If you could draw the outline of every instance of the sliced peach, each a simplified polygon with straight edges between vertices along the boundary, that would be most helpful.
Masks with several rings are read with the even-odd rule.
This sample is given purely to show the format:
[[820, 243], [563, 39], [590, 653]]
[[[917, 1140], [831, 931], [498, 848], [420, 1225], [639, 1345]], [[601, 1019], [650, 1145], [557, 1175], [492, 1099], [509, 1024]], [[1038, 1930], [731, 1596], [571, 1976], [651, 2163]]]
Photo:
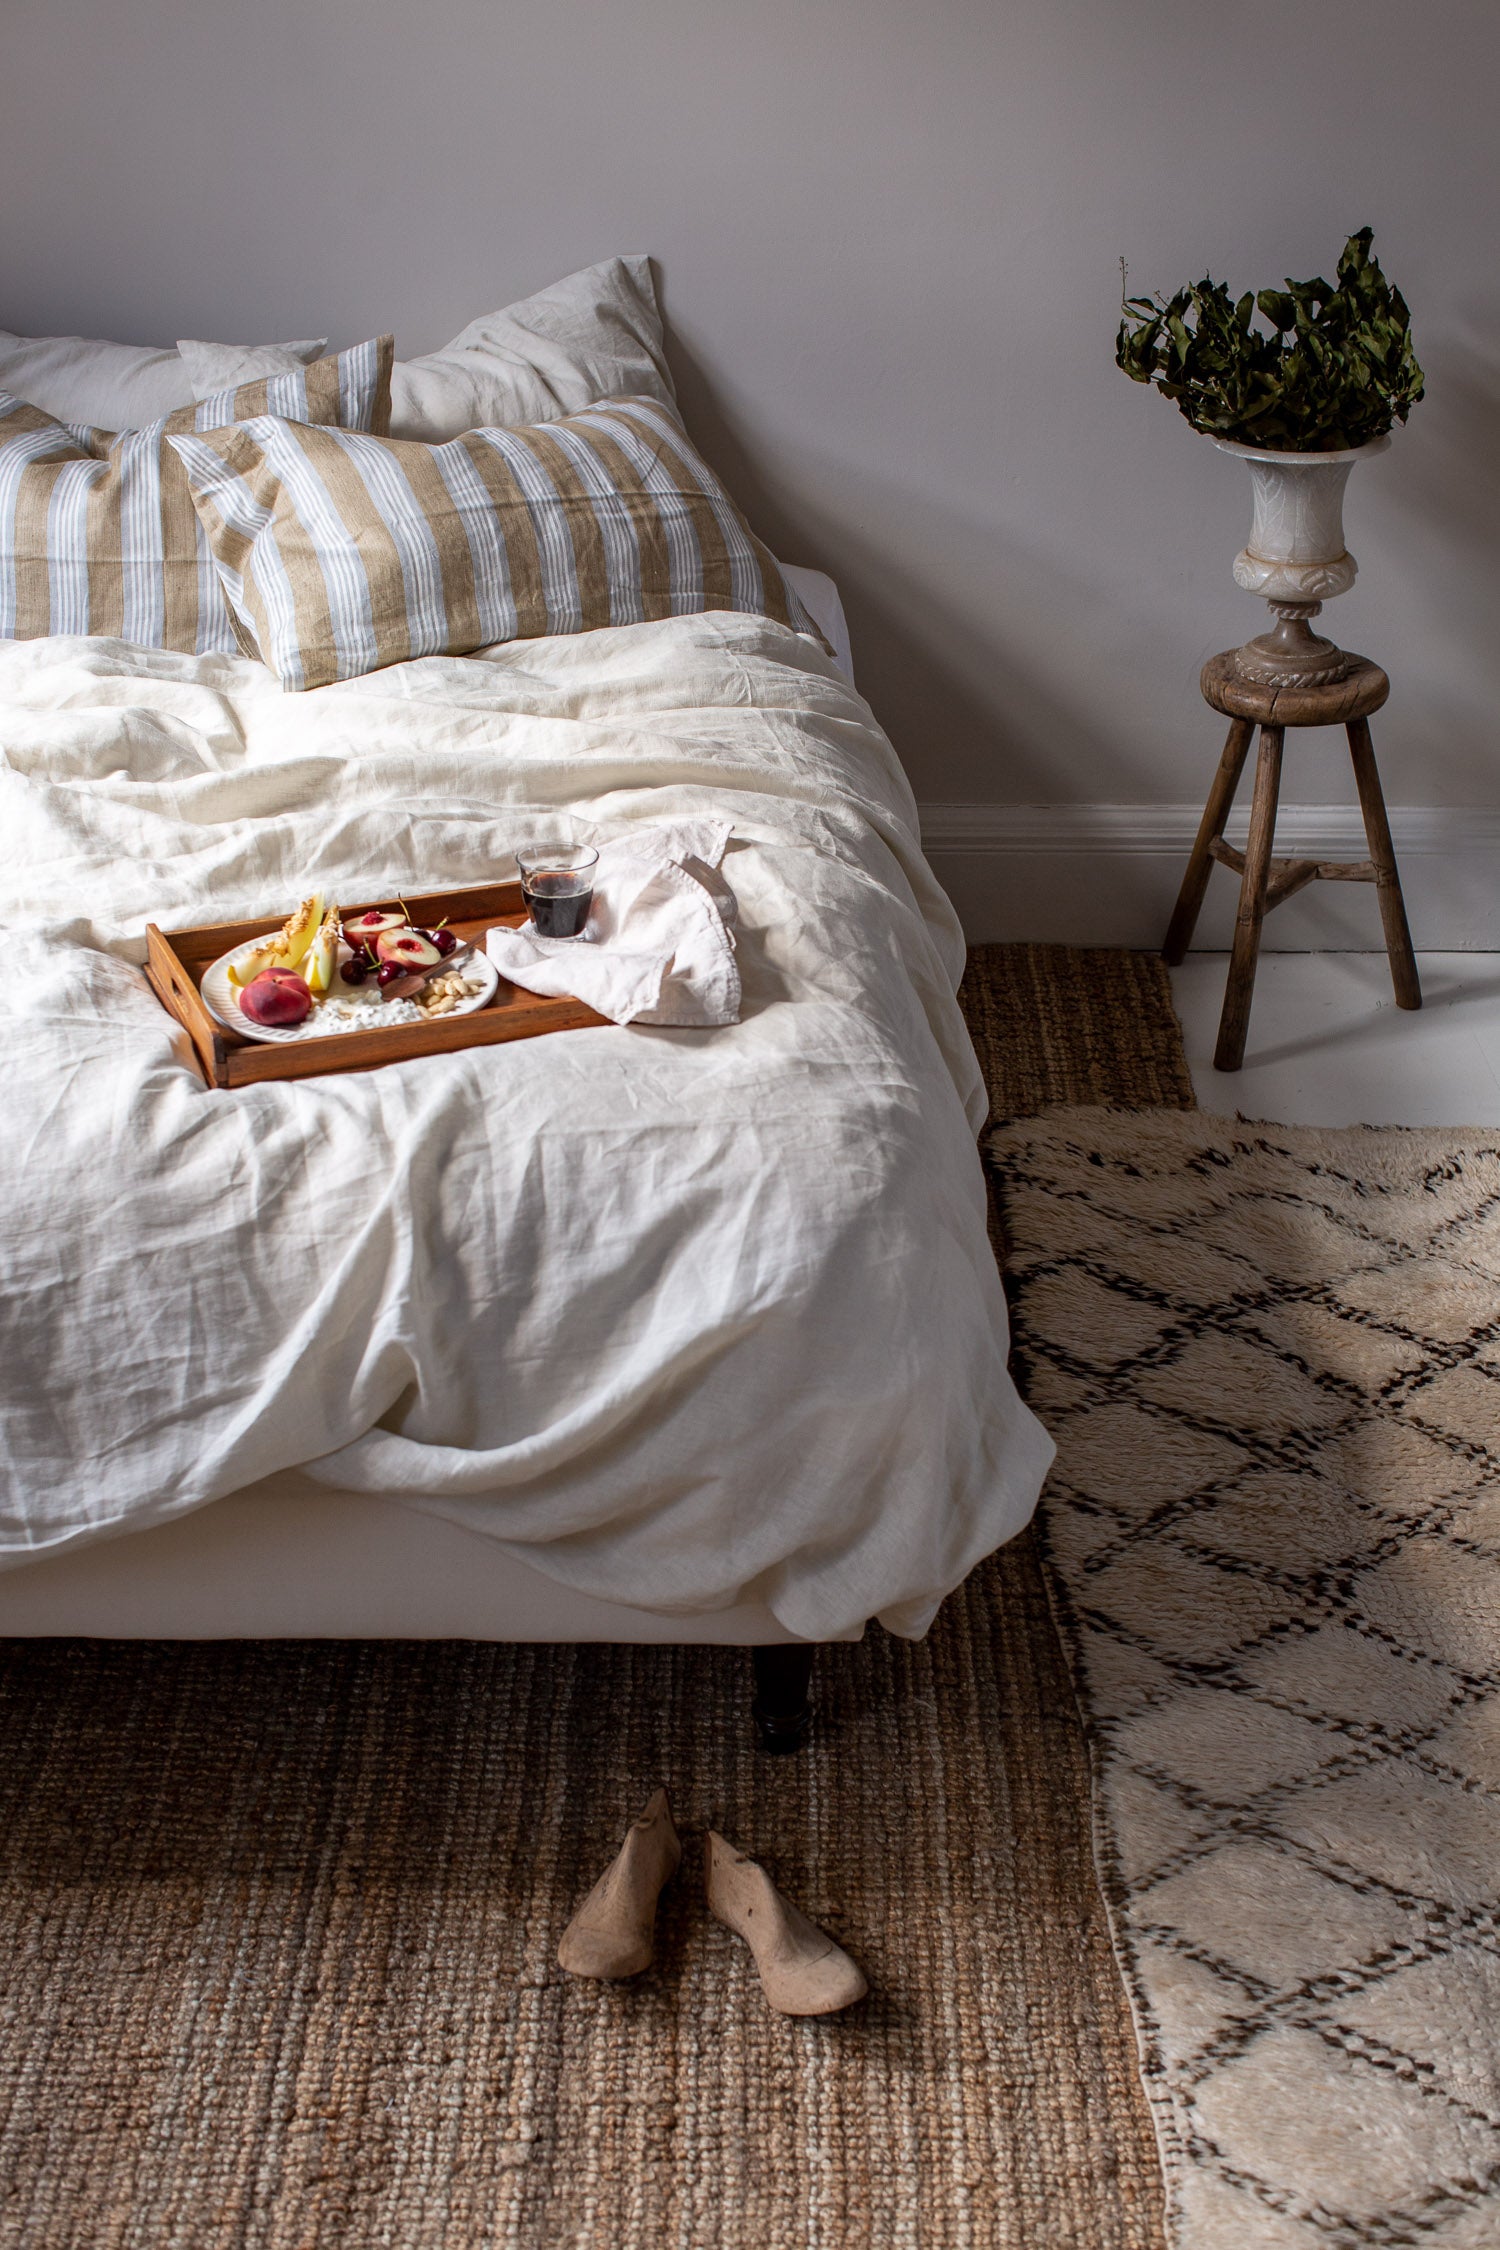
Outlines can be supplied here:
[[406, 926], [381, 934], [376, 942], [376, 951], [382, 961], [394, 962], [411, 971], [422, 971], [435, 966], [443, 957], [440, 948], [421, 932]]
[[374, 943], [385, 932], [404, 927], [407, 919], [404, 913], [390, 910], [370, 909], [349, 918], [343, 925], [343, 934], [351, 947]]

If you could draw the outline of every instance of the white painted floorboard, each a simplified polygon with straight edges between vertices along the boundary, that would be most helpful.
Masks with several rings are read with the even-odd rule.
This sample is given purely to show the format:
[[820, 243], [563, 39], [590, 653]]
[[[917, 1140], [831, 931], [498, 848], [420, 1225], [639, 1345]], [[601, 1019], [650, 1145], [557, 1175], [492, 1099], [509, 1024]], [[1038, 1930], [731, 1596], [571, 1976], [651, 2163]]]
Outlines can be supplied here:
[[1258, 968], [1245, 1063], [1238, 1073], [1220, 1074], [1211, 1065], [1228, 966], [1225, 954], [1194, 954], [1171, 976], [1198, 1103], [1211, 1112], [1289, 1123], [1439, 1125], [1500, 1124], [1500, 954], [1470, 952], [1419, 955], [1424, 1006], [1410, 1014], [1394, 1007], [1385, 955], [1368, 953], [1264, 954]]

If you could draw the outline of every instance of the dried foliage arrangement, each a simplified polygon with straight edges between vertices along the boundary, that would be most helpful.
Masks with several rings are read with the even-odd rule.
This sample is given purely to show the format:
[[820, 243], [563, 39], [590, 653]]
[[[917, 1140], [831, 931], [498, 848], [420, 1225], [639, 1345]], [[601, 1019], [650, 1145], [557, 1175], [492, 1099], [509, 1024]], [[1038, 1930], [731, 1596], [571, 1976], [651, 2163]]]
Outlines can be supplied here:
[[[1373, 230], [1367, 227], [1350, 237], [1338, 264], [1335, 286], [1320, 277], [1231, 299], [1227, 286], [1208, 277], [1165, 300], [1123, 296], [1116, 362], [1135, 381], [1155, 384], [1200, 432], [1266, 450], [1302, 453], [1355, 448], [1387, 433], [1423, 395], [1423, 375], [1411, 345], [1409, 310], [1400, 292], [1388, 284], [1372, 251]], [[1255, 325], [1257, 309], [1268, 327]]]

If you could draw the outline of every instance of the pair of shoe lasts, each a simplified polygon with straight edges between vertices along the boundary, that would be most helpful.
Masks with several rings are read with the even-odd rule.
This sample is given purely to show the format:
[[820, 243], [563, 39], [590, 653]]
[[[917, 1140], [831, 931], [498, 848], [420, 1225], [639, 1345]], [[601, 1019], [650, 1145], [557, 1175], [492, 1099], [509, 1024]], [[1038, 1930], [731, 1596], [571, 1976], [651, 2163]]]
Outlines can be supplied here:
[[[778, 1893], [764, 1870], [712, 1830], [707, 1837], [707, 1900], [715, 1917], [748, 1944], [771, 2008], [790, 2016], [821, 2016], [846, 2008], [866, 1995], [867, 1981], [856, 1963], [825, 1933]], [[680, 1863], [682, 1853], [665, 1790], [658, 1788], [629, 1830], [619, 1853], [572, 1918], [559, 1947], [559, 1964], [572, 1975], [598, 1979], [626, 1979], [643, 1971], [653, 1959], [655, 1915], [659, 1894]]]

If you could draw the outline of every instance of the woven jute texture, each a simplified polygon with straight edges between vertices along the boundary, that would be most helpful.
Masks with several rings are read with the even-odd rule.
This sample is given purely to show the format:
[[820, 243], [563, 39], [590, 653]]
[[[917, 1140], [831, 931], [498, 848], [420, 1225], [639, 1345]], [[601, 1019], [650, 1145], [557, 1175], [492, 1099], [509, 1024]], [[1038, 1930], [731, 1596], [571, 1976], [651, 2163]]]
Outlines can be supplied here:
[[[1161, 2181], [1130, 2019], [1092, 1861], [1087, 1750], [1030, 1537], [977, 1571], [921, 1645], [869, 1636], [820, 1656], [816, 1739], [798, 1758], [768, 1759], [750, 1739], [748, 1659], [739, 1651], [393, 1645], [0, 1643], [0, 2240], [7, 2250], [574, 2250], [1161, 2250]], [[872, 1998], [845, 2018], [802, 2024], [770, 2015], [743, 1948], [705, 1915], [697, 1837], [663, 1905], [657, 1966], [630, 1986], [577, 1984], [555, 1967], [561, 1928], [659, 1779], [685, 1832], [717, 1823], [854, 1952], [871, 1977]], [[1107, 1100], [1163, 1098], [1159, 1059], [1131, 1086], [1128, 1056], [1169, 1054], [1175, 1034], [1165, 990], [1129, 958], [992, 950], [977, 959], [965, 994], [1004, 1109], [1034, 1107], [1065, 1083]]]
[[1368, 2244], [1491, 2250], [1500, 2242], [1500, 1141], [1493, 1132], [1295, 1129], [1187, 1115], [1068, 1110], [993, 1135], [1027, 1391], [1060, 1445], [1042, 1514], [1046, 1550], [1097, 1750], [1100, 1858], [1134, 1992], [1168, 2179], [1172, 2239], [1186, 2250], [1357, 2250]]
[[1064, 1103], [1191, 1108], [1195, 1099], [1172, 1001], [1168, 972], [1156, 954], [1038, 944], [1008, 944], [972, 948], [961, 998], [997, 1118], [1034, 1114], [1047, 1106]]

